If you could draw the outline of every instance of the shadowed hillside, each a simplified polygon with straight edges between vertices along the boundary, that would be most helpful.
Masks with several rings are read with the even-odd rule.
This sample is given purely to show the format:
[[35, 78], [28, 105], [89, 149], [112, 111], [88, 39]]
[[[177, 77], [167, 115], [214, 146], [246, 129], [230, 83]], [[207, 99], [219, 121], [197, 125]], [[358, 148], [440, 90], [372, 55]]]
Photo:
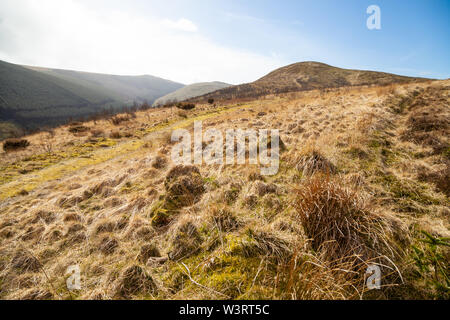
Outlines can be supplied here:
[[25, 67], [0, 61], [0, 127], [2, 134], [1, 138], [8, 135], [2, 133], [10, 127], [19, 127], [30, 129], [60, 124], [70, 118], [78, 118], [88, 116], [99, 112], [103, 109], [110, 109], [117, 110], [126, 105], [131, 105], [134, 101], [141, 102], [147, 101], [151, 104], [154, 100], [183, 86], [178, 83], [150, 76], [119, 76], [98, 74], [61, 70]]
[[316, 89], [337, 88], [347, 86], [376, 85], [384, 85], [394, 83], [404, 83], [425, 80], [420, 78], [413, 78], [380, 72], [342, 69], [316, 62], [300, 62], [275, 70], [264, 77], [252, 83], [244, 84], [227, 88], [214, 92], [205, 95], [191, 100], [204, 102], [210, 99], [220, 100], [245, 99], [251, 99], [266, 95], [291, 92], [303, 91]]
[[129, 103], [137, 102], [141, 103], [146, 101], [151, 104], [160, 97], [183, 87], [185, 85], [149, 75], [135, 76], [125, 76], [102, 74], [55, 69], [50, 69], [35, 67], [25, 67], [27, 68], [47, 74], [65, 80], [82, 85], [88, 86], [98, 92], [103, 92], [109, 96], [113, 97], [117, 100]]

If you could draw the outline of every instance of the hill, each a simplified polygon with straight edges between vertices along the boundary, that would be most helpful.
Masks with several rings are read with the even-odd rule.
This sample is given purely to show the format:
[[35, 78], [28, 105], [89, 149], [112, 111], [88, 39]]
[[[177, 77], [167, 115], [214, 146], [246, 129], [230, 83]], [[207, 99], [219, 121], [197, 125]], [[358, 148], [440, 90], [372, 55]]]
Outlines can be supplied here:
[[0, 61], [0, 123], [32, 129], [44, 126], [54, 126], [70, 118], [77, 118], [87, 116], [107, 108], [119, 109], [125, 105], [129, 105], [136, 101], [140, 102], [147, 101], [151, 104], [156, 99], [183, 86], [182, 84], [150, 76], [120, 76], [88, 73], [64, 70], [58, 70], [21, 66]]
[[382, 72], [355, 70], [343, 69], [316, 62], [300, 62], [276, 70], [256, 81], [251, 83], [234, 86], [213, 92], [191, 100], [194, 101], [205, 101], [209, 99], [221, 100], [244, 99], [251, 99], [271, 94], [276, 94], [290, 92], [304, 91], [316, 89], [337, 88], [347, 86], [376, 85], [384, 85], [394, 83], [404, 83], [424, 80], [425, 79], [401, 76]]
[[226, 88], [232, 86], [232, 85], [221, 82], [206, 82], [204, 83], [197, 83], [188, 85], [158, 99], [154, 102], [153, 106], [158, 106], [166, 104], [170, 102], [177, 102], [204, 95], [215, 91], [221, 89]]

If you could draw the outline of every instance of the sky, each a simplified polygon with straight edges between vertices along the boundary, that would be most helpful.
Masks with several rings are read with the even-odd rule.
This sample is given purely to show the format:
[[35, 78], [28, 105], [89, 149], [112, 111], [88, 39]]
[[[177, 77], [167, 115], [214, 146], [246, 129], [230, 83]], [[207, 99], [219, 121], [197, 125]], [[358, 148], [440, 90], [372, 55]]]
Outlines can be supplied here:
[[[280, 67], [300, 61], [317, 61], [344, 68], [384, 71], [403, 75], [442, 79], [450, 77], [450, 0], [411, 0], [407, 1], [381, 0], [304, 0], [127, 0], [0, 0], [0, 60], [19, 64], [102, 73], [128, 75], [148, 74], [187, 84], [208, 81], [221, 81], [233, 84], [251, 82]], [[381, 30], [368, 30], [366, 22], [369, 16], [366, 9], [371, 5], [378, 5], [381, 13]]]

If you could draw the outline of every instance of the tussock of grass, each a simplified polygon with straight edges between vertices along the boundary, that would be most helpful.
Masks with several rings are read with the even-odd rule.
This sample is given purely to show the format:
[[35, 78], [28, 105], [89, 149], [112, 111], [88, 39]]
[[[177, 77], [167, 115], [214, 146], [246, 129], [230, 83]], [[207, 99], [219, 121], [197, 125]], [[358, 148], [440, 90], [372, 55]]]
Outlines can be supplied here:
[[301, 172], [303, 176], [310, 176], [317, 172], [321, 172], [327, 174], [333, 174], [337, 172], [336, 166], [325, 157], [315, 147], [307, 148], [303, 149], [301, 154], [299, 158], [296, 162], [296, 168]]
[[134, 295], [141, 293], [149, 294], [156, 293], [157, 287], [153, 279], [144, 268], [138, 265], [132, 265], [124, 270], [119, 279], [116, 289], [116, 295], [120, 298], [130, 298]]
[[381, 216], [376, 214], [370, 206], [367, 199], [358, 192], [340, 184], [338, 180], [326, 176], [316, 175], [306, 182], [296, 190], [297, 194], [296, 208], [299, 220], [303, 227], [308, 238], [310, 238], [313, 250], [324, 250], [329, 260], [338, 259], [350, 255], [360, 255], [363, 260], [376, 257], [392, 251], [389, 239], [387, 227]]

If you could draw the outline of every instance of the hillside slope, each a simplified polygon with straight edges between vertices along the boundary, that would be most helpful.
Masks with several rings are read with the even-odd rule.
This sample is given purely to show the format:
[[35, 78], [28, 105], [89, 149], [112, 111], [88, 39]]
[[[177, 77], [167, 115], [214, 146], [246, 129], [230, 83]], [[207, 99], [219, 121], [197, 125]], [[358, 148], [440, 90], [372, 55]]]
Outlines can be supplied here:
[[[135, 116], [116, 125], [106, 120], [90, 121], [83, 124], [88, 130], [74, 135], [68, 126], [57, 127], [52, 135], [42, 132], [25, 137], [31, 143], [27, 149], [9, 153], [0, 152], [0, 299], [263, 299], [450, 299], [448, 280], [450, 221], [450, 80], [371, 87], [350, 87], [328, 91], [316, 90], [276, 95], [243, 103], [197, 104], [195, 108], [178, 113], [164, 108], [136, 112]], [[229, 129], [279, 129], [284, 148], [280, 149], [279, 172], [273, 176], [262, 176], [259, 165], [175, 165], [170, 155], [178, 147], [170, 141], [174, 129], [186, 129], [193, 135], [195, 121], [201, 121], [204, 129], [216, 129], [224, 134]], [[367, 290], [367, 271], [369, 265], [379, 265], [382, 277], [380, 290]], [[79, 266], [82, 286], [77, 292], [67, 290], [68, 267]], [[206, 140], [204, 151], [212, 140]]]
[[149, 75], [135, 76], [125, 76], [102, 74], [56, 69], [51, 69], [35, 67], [25, 67], [30, 69], [54, 76], [55, 77], [92, 88], [99, 92], [103, 92], [117, 100], [122, 101], [127, 103], [131, 103], [135, 101], [140, 103], [146, 101], [151, 104], [158, 98], [183, 87], [185, 85]]
[[154, 106], [158, 106], [166, 104], [170, 102], [178, 102], [182, 101], [216, 91], [217, 90], [229, 87], [232, 85], [226, 83], [220, 82], [206, 82], [204, 83], [197, 83], [186, 86], [160, 98], [155, 101]]
[[182, 84], [150, 76], [138, 76], [134, 77], [94, 74], [72, 71], [25, 67], [0, 61], [0, 123], [9, 123], [26, 128], [32, 129], [44, 126], [51, 126], [59, 124], [67, 119], [87, 116], [107, 108], [112, 108], [116, 109], [136, 101], [140, 102], [147, 101], [151, 104], [156, 99], [183, 86]]
[[343, 69], [330, 66], [326, 64], [317, 62], [300, 62], [275, 70], [257, 81], [227, 88], [193, 99], [193, 101], [205, 101], [209, 99], [221, 100], [242, 99], [251, 99], [266, 95], [272, 94], [330, 88], [337, 88], [347, 86], [376, 85], [384, 85], [394, 83], [404, 83], [425, 80], [420, 78], [414, 78], [402, 76], [381, 72]]

